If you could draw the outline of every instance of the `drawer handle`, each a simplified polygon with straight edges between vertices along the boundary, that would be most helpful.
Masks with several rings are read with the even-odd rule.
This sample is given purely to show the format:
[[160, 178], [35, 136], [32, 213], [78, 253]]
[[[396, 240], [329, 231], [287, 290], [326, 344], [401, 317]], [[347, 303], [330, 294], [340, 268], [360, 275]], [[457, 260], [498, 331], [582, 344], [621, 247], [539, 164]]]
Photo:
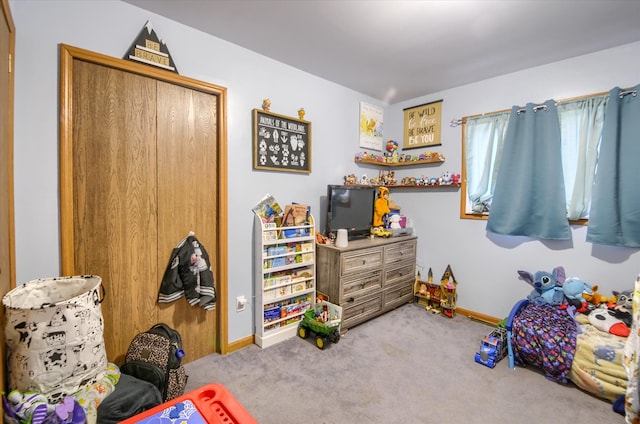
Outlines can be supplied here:
[[362, 265], [365, 265], [366, 264], [366, 260], [363, 260], [362, 263]]
[[361, 284], [361, 288], [365, 288], [366, 286], [366, 282]]
[[348, 303], [353, 303], [355, 299], [352, 297], [349, 298], [345, 301]]

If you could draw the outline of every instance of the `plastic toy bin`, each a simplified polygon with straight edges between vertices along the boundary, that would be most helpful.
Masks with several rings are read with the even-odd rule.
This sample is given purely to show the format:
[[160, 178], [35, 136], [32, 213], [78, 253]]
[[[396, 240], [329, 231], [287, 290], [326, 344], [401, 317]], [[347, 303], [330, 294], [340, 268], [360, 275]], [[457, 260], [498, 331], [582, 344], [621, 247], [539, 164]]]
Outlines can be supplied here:
[[162, 424], [166, 423], [203, 424], [257, 424], [257, 422], [224, 386], [218, 383], [206, 385], [121, 422], [121, 424]]

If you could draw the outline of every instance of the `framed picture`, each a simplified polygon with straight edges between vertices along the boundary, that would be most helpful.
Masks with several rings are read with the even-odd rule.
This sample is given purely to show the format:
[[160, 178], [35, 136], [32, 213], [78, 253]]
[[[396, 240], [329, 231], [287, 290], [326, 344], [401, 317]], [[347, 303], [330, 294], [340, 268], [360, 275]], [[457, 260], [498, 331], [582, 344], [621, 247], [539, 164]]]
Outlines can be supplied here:
[[383, 146], [383, 108], [363, 102], [360, 102], [360, 147], [372, 150], [381, 151]]
[[306, 173], [311, 173], [311, 122], [289, 117], [258, 109], [253, 109], [253, 169], [264, 170]]
[[443, 99], [436, 101], [404, 109], [404, 135], [403, 150], [417, 148], [441, 145], [441, 112]]

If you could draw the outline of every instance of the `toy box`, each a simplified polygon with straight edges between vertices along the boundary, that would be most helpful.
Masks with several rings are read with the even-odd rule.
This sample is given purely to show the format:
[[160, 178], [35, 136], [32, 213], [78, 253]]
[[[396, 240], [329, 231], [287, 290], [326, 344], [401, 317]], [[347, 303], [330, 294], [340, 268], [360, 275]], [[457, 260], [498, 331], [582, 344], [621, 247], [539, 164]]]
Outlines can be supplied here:
[[222, 384], [209, 384], [144, 412], [121, 422], [121, 424], [169, 424], [173, 423], [190, 424], [216, 424], [220, 423], [229, 424], [257, 424], [257, 422]]
[[496, 328], [483, 339], [479, 350], [475, 355], [475, 362], [482, 364], [491, 368], [494, 368], [497, 363], [506, 355], [507, 345], [507, 333], [505, 328]]

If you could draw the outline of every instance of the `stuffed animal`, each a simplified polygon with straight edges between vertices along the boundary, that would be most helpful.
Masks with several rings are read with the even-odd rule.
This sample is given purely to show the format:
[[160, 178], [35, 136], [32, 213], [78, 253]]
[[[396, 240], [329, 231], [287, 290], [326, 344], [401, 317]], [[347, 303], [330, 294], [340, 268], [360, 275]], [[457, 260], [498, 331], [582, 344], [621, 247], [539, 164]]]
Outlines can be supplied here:
[[602, 304], [588, 314], [588, 320], [592, 325], [602, 331], [622, 337], [628, 337], [630, 333], [630, 328], [621, 320], [615, 317], [613, 311], [609, 309], [605, 304]]
[[41, 394], [33, 392], [26, 392], [22, 393], [17, 390], [13, 390], [7, 395], [8, 407], [6, 413], [10, 412], [10, 414], [20, 419], [22, 422], [36, 424], [44, 424], [50, 411], [50, 407], [45, 396]]
[[529, 283], [534, 288], [527, 298], [531, 302], [538, 305], [548, 304], [557, 306], [562, 304], [564, 300], [564, 295], [562, 291], [562, 286], [565, 280], [565, 272], [563, 266], [558, 266], [550, 273], [546, 271], [537, 271], [534, 275], [526, 271], [519, 270], [518, 273], [522, 279]]
[[389, 219], [391, 229], [400, 229], [401, 227], [400, 222], [401, 218], [400, 215], [396, 214], [393, 214]]
[[583, 296], [583, 293], [592, 293], [591, 285], [576, 277], [570, 277], [563, 282], [562, 290], [568, 304], [576, 307], [576, 312], [586, 312], [587, 308], [586, 305], [586, 301]]
[[586, 301], [591, 304], [597, 306], [603, 303], [615, 302], [615, 295], [609, 298], [597, 292], [599, 285], [594, 285], [590, 288], [592, 289], [591, 293], [583, 293], [583, 296]]
[[616, 291], [612, 291], [613, 295], [616, 296], [616, 303], [613, 307], [614, 316], [622, 321], [629, 327], [631, 327], [632, 321], [632, 309], [633, 293], [630, 289], [629, 290], [620, 292]]

